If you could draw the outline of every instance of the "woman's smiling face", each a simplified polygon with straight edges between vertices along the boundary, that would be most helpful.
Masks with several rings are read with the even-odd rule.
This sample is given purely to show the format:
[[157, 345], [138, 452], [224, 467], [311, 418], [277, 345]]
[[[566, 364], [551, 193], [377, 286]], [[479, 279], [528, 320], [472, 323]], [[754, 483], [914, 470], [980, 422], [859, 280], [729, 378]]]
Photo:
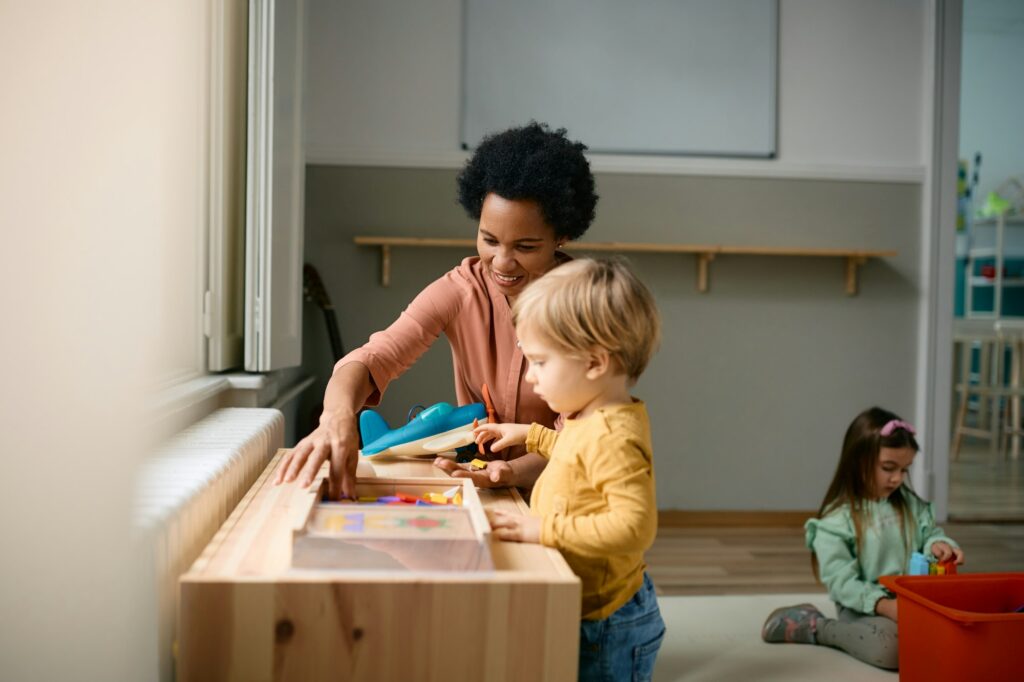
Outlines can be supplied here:
[[556, 264], [555, 252], [564, 240], [557, 240], [554, 229], [544, 220], [539, 204], [530, 200], [509, 200], [491, 192], [484, 198], [478, 230], [477, 249], [482, 263], [490, 278], [511, 302], [529, 283], [543, 275]]

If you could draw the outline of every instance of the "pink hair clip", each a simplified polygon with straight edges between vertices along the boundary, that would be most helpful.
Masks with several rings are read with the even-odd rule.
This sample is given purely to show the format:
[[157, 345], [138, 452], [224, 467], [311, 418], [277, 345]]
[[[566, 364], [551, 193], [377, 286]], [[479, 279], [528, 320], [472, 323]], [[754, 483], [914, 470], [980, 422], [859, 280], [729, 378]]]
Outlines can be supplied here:
[[912, 435], [916, 434], [916, 431], [910, 423], [897, 419], [893, 419], [888, 422], [881, 428], [880, 433], [881, 437], [889, 437], [897, 429], [901, 429], [906, 431]]

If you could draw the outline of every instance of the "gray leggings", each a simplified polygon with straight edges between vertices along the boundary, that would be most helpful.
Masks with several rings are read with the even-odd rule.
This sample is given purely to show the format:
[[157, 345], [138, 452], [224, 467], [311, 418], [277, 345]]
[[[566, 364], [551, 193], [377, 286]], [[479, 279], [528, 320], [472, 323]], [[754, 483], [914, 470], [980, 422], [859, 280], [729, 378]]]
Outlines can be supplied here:
[[885, 669], [898, 670], [898, 651], [897, 622], [883, 616], [864, 614], [837, 604], [838, 618], [819, 621], [816, 631], [816, 644], [837, 648], [866, 663]]

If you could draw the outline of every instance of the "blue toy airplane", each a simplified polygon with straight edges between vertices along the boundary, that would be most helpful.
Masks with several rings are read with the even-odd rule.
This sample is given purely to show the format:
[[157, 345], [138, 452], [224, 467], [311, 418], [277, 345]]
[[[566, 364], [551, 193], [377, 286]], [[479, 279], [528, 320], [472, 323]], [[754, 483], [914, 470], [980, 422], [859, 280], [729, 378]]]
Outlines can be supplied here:
[[473, 422], [487, 423], [487, 413], [484, 403], [475, 403], [459, 407], [455, 407], [442, 401], [423, 410], [404, 426], [391, 430], [384, 419], [375, 411], [368, 409], [360, 414], [360, 432], [364, 445], [361, 451], [362, 456], [391, 455], [428, 455], [452, 450], [473, 443]]

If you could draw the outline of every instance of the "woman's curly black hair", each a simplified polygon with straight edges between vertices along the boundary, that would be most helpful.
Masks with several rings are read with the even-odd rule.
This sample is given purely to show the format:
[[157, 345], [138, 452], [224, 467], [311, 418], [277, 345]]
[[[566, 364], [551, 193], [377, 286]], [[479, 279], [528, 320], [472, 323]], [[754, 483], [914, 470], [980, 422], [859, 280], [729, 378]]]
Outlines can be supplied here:
[[528, 199], [538, 202], [546, 222], [553, 227], [556, 236], [573, 240], [585, 233], [594, 218], [597, 199], [594, 188], [594, 179], [583, 151], [587, 148], [584, 144], [567, 140], [565, 128], [552, 130], [545, 124], [531, 121], [528, 125], [511, 129], [485, 137], [458, 177], [458, 201], [472, 218], [479, 220], [485, 196], [492, 192], [508, 200]]

